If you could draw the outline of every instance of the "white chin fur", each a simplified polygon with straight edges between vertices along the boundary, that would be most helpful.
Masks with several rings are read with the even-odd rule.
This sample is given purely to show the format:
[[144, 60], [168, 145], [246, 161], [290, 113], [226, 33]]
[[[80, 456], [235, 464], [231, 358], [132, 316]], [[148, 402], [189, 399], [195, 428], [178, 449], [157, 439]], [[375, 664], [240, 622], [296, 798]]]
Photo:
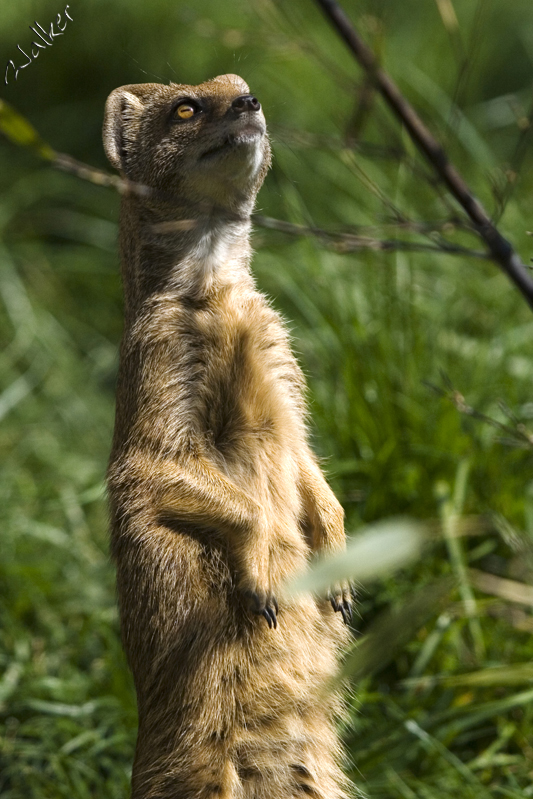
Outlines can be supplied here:
[[261, 167], [263, 157], [262, 140], [262, 135], [257, 133], [246, 133], [244, 132], [235, 138], [235, 143], [229, 153], [232, 157], [232, 165], [235, 170], [236, 177], [243, 178], [253, 179]]
[[204, 160], [199, 162], [200, 170], [212, 179], [217, 174], [226, 181], [233, 182], [254, 179], [261, 167], [263, 159], [262, 134], [253, 132], [244, 132], [234, 138], [233, 142], [219, 152], [214, 153]]

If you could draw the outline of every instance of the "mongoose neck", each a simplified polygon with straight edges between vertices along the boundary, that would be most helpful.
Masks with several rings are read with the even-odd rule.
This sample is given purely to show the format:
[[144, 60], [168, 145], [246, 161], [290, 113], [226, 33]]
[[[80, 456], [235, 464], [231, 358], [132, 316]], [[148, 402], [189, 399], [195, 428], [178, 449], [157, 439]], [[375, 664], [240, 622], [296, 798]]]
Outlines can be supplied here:
[[120, 245], [125, 301], [126, 322], [133, 321], [155, 295], [172, 295], [177, 302], [196, 302], [204, 300], [229, 285], [244, 282], [253, 286], [249, 265], [251, 257], [250, 237], [251, 220], [249, 215], [242, 216], [217, 208], [182, 208], [162, 203], [147, 205], [134, 196], [125, 196], [122, 201]]

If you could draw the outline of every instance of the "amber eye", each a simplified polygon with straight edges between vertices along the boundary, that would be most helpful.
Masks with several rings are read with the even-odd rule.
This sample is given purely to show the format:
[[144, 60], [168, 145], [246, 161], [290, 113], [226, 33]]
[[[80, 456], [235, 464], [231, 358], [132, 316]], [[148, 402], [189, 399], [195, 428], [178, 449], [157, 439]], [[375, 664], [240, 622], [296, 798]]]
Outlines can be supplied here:
[[194, 116], [197, 111], [198, 110], [196, 106], [189, 102], [184, 102], [179, 105], [176, 109], [175, 114], [181, 119], [188, 119]]

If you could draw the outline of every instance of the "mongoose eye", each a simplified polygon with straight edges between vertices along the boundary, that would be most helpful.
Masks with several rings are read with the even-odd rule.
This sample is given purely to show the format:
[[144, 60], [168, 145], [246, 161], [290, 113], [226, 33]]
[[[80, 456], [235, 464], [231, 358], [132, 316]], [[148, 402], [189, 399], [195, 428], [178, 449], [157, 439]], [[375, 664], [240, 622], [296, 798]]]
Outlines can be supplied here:
[[199, 107], [191, 102], [187, 101], [179, 104], [175, 110], [175, 115], [181, 119], [188, 119], [192, 117], [200, 111]]

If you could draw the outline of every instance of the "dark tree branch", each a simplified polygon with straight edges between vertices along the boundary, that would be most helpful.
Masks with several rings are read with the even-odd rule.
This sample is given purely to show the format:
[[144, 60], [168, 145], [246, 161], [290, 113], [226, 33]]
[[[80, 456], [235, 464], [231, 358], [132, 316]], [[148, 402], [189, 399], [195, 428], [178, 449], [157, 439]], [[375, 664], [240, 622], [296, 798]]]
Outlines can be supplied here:
[[425, 155], [449, 190], [468, 215], [489, 249], [491, 257], [503, 270], [518, 288], [532, 309], [533, 307], [533, 281], [529, 275], [527, 269], [513, 249], [511, 245], [499, 232], [481, 204], [473, 195], [466, 183], [450, 161], [442, 146], [436, 140], [388, 75], [380, 66], [373, 52], [360, 37], [342, 8], [336, 0], [316, 0], [339, 34], [381, 94], [389, 106], [405, 127], [418, 149]]

